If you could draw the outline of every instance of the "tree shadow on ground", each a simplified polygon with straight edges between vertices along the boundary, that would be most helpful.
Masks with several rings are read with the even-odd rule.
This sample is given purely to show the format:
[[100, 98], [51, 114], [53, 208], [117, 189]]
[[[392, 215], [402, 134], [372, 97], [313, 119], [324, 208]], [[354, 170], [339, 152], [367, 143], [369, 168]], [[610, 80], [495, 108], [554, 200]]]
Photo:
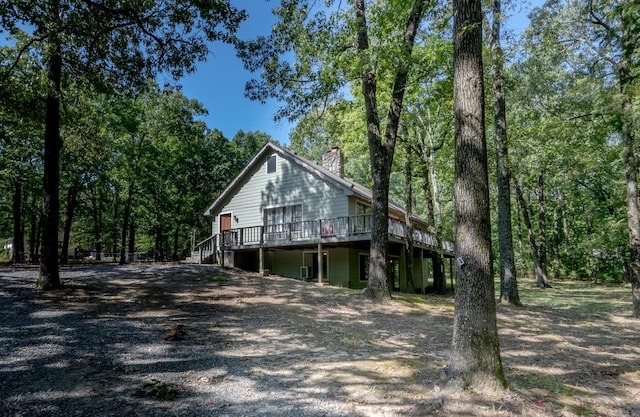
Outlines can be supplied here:
[[[119, 267], [76, 267], [63, 270], [64, 289], [48, 293], [34, 292], [35, 271], [0, 269], [0, 314], [5, 319], [0, 326], [0, 414], [15, 415], [88, 414], [100, 416], [133, 415], [166, 415], [361, 416], [402, 414], [438, 390], [439, 374], [448, 357], [453, 319], [452, 300], [441, 297], [398, 296], [388, 304], [378, 305], [363, 300], [355, 291], [207, 266], [179, 265], [131, 265]], [[516, 391], [497, 398], [487, 398], [467, 393], [444, 404], [452, 415], [628, 415], [638, 408], [638, 347], [637, 322], [625, 315], [620, 305], [595, 297], [603, 294], [558, 286], [555, 297], [539, 297], [526, 308], [498, 307], [503, 363], [509, 380]], [[175, 389], [177, 396], [172, 402], [138, 395], [143, 387], [156, 383]], [[163, 332], [179, 324], [185, 327], [185, 340], [172, 342], [163, 340]], [[609, 293], [613, 300], [620, 294]]]

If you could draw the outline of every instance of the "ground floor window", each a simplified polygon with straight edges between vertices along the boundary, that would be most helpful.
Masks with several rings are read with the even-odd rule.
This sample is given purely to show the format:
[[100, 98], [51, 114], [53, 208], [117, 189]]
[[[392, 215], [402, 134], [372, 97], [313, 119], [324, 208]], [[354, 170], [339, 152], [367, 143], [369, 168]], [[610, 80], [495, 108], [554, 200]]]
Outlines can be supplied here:
[[[389, 262], [387, 268], [387, 274], [390, 288], [394, 290], [399, 290], [400, 286], [400, 262], [399, 258], [395, 257], [390, 257]], [[363, 282], [368, 281], [369, 269], [370, 256], [367, 254], [359, 254], [359, 280]]]

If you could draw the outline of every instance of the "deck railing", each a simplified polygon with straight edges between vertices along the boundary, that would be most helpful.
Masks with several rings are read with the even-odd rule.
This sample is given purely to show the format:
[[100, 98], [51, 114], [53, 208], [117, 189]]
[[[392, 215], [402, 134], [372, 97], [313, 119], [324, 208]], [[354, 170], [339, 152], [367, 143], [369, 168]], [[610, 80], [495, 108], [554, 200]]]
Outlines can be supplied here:
[[[348, 238], [371, 233], [371, 215], [354, 215], [326, 219], [310, 220], [239, 228], [227, 230], [218, 235], [212, 236], [199, 244], [201, 258], [214, 255], [217, 247], [240, 247], [250, 245], [276, 244], [314, 240], [348, 240]], [[434, 235], [427, 231], [415, 228], [413, 232], [414, 243], [437, 247], [439, 242]], [[407, 236], [405, 223], [394, 219], [388, 219], [388, 232], [390, 236], [403, 239]], [[453, 242], [447, 241], [440, 241], [441, 249], [453, 253]], [[219, 236], [218, 241], [214, 237]]]

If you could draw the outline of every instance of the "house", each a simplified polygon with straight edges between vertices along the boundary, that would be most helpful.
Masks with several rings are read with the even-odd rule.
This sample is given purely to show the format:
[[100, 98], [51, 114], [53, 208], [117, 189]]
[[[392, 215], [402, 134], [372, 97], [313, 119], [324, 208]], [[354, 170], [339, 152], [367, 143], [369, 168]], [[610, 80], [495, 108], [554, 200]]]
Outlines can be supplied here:
[[[343, 177], [343, 157], [339, 148], [332, 148], [324, 154], [322, 165], [302, 157], [273, 143], [267, 143], [204, 213], [212, 219], [211, 236], [197, 245], [199, 261], [306, 280], [311, 280], [353, 288], [364, 288], [367, 282], [371, 223], [371, 190]], [[415, 288], [422, 290], [429, 285], [431, 259], [439, 252], [449, 258], [453, 258], [453, 242], [443, 241], [440, 245], [423, 220], [413, 218], [414, 232], [413, 270]], [[405, 267], [405, 251], [406, 241], [405, 212], [401, 207], [389, 204], [389, 261], [390, 287], [394, 290], [405, 290], [407, 286]], [[451, 272], [451, 261], [447, 265]]]

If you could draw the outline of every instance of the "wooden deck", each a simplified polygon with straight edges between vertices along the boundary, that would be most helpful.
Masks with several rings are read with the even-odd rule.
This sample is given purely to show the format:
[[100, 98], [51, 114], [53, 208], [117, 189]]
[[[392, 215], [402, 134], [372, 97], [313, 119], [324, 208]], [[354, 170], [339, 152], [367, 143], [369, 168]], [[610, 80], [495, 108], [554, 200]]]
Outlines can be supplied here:
[[[227, 230], [213, 235], [199, 243], [196, 247], [199, 254], [199, 262], [204, 263], [221, 251], [228, 251], [245, 250], [259, 248], [280, 248], [321, 244], [345, 244], [351, 242], [368, 241], [371, 237], [371, 215], [366, 215], [351, 216], [267, 225], [261, 225]], [[414, 245], [418, 248], [440, 251], [450, 257], [454, 255], [454, 243], [449, 240], [438, 240], [434, 233], [414, 227], [413, 234]], [[407, 232], [406, 223], [390, 218], [388, 228], [390, 240], [401, 243], [406, 241]], [[209, 262], [217, 263], [215, 258]]]

